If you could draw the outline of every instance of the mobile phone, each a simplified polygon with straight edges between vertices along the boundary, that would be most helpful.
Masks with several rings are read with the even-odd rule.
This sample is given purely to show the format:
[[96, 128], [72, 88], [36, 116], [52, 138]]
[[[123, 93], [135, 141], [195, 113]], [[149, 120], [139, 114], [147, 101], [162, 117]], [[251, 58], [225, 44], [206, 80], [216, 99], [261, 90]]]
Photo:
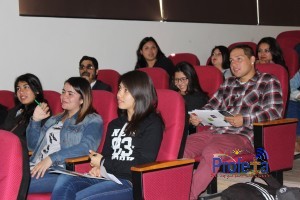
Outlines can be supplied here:
[[218, 112], [227, 117], [233, 117], [234, 115], [227, 111], [220, 111]]

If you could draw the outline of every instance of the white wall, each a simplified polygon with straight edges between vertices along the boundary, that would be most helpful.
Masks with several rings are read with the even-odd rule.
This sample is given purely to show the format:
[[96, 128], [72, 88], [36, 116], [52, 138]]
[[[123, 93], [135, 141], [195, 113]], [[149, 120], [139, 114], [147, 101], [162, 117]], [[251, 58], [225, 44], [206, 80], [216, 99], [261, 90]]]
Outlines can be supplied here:
[[286, 30], [299, 29], [299, 27], [284, 27], [262, 26], [206, 24], [188, 23], [181, 23], [133, 21], [89, 19], [50, 18], [36, 17], [23, 17], [19, 16], [18, 8], [18, 0], [1, 0], [0, 5], [0, 53], [1, 57], [0, 72], [0, 89], [13, 90], [13, 86], [15, 78], [20, 75], [27, 72], [36, 74], [42, 82], [44, 89], [56, 90], [60, 92], [64, 81], [69, 77], [78, 75], [78, 62], [83, 55], [93, 56], [97, 58], [101, 68], [111, 68], [123, 73], [129, 70], [133, 69], [136, 59], [135, 52], [141, 39], [146, 36], [152, 36], [156, 39], [164, 53], [168, 55], [175, 52], [188, 52], [195, 53], [199, 58], [203, 65], [206, 61], [212, 48], [216, 45], [228, 45], [237, 41], [251, 41], [258, 42], [262, 37], [269, 36], [275, 37], [281, 32]]

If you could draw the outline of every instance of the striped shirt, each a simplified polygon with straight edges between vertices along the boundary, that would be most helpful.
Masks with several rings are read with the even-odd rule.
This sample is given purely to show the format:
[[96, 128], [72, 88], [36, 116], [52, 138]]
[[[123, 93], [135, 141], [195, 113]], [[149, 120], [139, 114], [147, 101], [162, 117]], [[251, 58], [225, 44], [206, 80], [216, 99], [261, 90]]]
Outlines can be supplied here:
[[278, 79], [272, 75], [256, 71], [255, 75], [247, 82], [241, 83], [237, 77], [230, 77], [224, 81], [218, 90], [203, 108], [206, 110], [221, 110], [228, 111], [234, 115], [238, 114], [242, 114], [243, 118], [243, 126], [239, 127], [212, 127], [216, 132], [220, 134], [226, 133], [231, 134], [241, 134], [248, 137], [252, 144], [254, 135], [253, 130], [253, 122], [260, 122], [282, 118], [283, 112], [283, 106], [282, 91], [280, 83]]

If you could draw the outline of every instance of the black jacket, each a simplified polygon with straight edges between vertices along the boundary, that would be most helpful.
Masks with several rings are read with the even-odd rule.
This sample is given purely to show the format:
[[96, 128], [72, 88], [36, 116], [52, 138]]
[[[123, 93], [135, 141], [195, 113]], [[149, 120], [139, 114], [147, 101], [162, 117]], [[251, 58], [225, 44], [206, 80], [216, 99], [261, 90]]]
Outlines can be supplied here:
[[107, 84], [99, 80], [96, 80], [96, 82], [92, 88], [92, 90], [103, 90], [111, 92], [112, 91], [111, 86], [110, 86]]
[[3, 123], [7, 115], [7, 108], [4, 106], [0, 104], [0, 125]]

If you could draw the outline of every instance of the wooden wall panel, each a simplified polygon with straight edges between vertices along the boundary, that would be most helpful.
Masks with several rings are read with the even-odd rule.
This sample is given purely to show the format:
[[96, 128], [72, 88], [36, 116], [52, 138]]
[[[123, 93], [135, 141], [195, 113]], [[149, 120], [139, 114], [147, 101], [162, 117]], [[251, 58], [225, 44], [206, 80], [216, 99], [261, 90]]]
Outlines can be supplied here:
[[260, 14], [260, 25], [268, 25], [287, 26], [300, 26], [300, 0], [260, 0], [259, 6]]
[[[19, 11], [21, 16], [34, 16], [57, 17], [95, 18], [104, 19], [137, 20], [154, 21], [162, 21], [159, 4], [159, 0], [19, 0]], [[174, 22], [216, 23], [221, 24], [234, 24], [255, 25], [258, 23], [257, 14], [256, 0], [168, 0], [163, 0], [164, 21]], [[298, 26], [300, 26], [300, 0], [259, 0], [260, 25]]]
[[21, 16], [35, 16], [58, 17], [67, 17], [88, 18], [111, 19], [134, 20], [148, 20], [152, 21], [161, 19], [160, 9], [159, 7], [158, 0], [19, 0], [19, 11]]
[[256, 25], [257, 23], [256, 4], [256, 0], [205, 0], [207, 1], [199, 0], [163, 0], [164, 15], [165, 21], [188, 22], [213, 23], [228, 24], [247, 24]]

